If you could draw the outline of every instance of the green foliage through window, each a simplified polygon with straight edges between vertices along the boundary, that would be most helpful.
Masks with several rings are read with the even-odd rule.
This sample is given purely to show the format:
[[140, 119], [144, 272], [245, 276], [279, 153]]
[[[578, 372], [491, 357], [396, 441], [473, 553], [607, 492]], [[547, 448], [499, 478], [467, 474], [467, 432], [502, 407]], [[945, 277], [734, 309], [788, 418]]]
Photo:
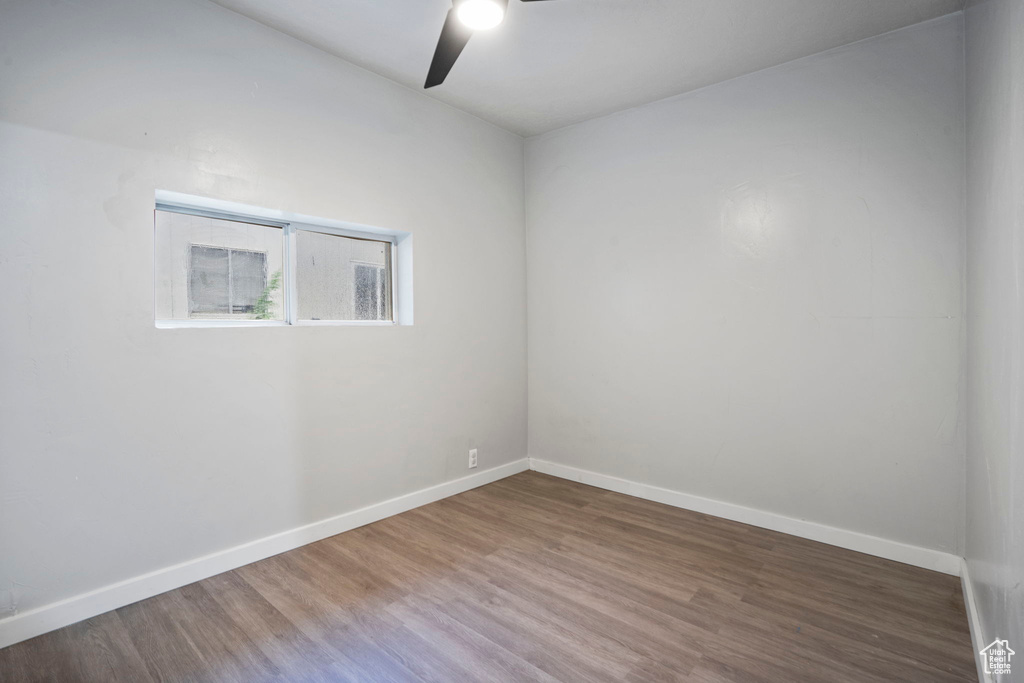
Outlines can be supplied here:
[[253, 308], [253, 319], [260, 320], [269, 320], [273, 319], [273, 307], [272, 294], [280, 288], [282, 272], [278, 270], [272, 276], [269, 282], [257, 300]]

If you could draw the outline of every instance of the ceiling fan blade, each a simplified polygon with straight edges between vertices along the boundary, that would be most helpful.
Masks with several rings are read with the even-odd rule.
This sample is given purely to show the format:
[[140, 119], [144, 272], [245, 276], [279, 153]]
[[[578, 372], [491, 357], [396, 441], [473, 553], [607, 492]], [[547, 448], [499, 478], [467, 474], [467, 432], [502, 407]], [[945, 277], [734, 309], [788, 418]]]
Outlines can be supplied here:
[[455, 8], [449, 10], [428, 72], [424, 88], [430, 88], [443, 83], [446, 77], [471, 37], [472, 31], [463, 25], [457, 18]]

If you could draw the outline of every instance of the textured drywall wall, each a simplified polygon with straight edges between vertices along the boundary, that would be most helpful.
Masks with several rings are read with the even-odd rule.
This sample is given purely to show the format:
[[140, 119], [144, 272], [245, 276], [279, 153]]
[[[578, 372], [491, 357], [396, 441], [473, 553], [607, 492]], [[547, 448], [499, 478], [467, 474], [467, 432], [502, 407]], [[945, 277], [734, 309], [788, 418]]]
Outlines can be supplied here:
[[967, 101], [967, 406], [966, 557], [981, 622], [980, 636], [986, 645], [997, 637], [1010, 640], [1010, 647], [1020, 653], [1011, 663], [1017, 677], [1024, 677], [1024, 600], [1024, 431], [1024, 298], [1020, 289], [1024, 262], [1024, 3], [1020, 0], [985, 0], [969, 4], [965, 14]]
[[598, 472], [938, 550], [960, 552], [964, 436], [961, 421], [963, 230], [963, 17], [953, 15], [653, 104], [530, 139], [527, 143], [527, 211], [530, 455]]
[[[468, 448], [478, 447], [481, 469], [524, 457], [526, 449], [522, 139], [202, 0], [3, 1], [0, 46], [0, 326], [0, 617], [6, 617], [130, 577], [465, 475]], [[156, 188], [413, 232], [415, 243], [415, 326], [359, 327], [157, 330], [153, 321], [153, 203]]]

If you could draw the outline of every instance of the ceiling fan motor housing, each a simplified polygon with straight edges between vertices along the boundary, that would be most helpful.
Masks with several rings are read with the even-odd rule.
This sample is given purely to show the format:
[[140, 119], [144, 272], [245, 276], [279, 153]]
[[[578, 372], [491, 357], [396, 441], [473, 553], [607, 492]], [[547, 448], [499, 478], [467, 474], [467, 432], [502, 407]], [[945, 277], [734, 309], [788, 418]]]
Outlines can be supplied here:
[[[442, 84], [475, 30], [485, 30], [493, 28], [502, 22], [508, 9], [509, 0], [452, 0], [452, 8], [448, 11], [424, 86], [426, 89]], [[523, 2], [533, 2], [538, 0], [523, 0]]]

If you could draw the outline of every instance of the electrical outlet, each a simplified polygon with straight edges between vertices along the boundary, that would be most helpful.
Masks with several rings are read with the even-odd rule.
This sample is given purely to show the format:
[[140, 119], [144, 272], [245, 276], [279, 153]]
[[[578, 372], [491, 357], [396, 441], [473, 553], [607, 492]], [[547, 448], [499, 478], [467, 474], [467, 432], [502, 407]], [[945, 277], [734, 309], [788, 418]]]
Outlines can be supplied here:
[[468, 468], [471, 469], [476, 468], [478, 464], [478, 454], [477, 449], [471, 449], [469, 452], [468, 464]]

